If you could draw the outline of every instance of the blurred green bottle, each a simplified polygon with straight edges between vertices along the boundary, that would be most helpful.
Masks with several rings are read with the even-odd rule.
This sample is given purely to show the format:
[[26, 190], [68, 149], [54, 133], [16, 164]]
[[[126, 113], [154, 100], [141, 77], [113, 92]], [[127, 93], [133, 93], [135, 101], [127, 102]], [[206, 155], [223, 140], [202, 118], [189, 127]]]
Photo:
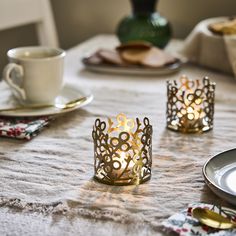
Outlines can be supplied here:
[[132, 8], [132, 14], [122, 19], [118, 26], [117, 31], [117, 35], [121, 43], [140, 40], [143, 41], [147, 41], [160, 48], [164, 48], [170, 40], [172, 32], [170, 24], [167, 19], [159, 15], [159, 13], [155, 11], [158, 0], [130, 0]]

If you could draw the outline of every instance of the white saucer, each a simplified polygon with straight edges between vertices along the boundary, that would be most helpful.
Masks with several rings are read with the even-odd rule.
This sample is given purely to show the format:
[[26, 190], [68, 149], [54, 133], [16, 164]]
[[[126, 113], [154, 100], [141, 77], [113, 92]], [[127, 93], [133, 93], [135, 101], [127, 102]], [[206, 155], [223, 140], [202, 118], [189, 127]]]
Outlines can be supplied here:
[[[0, 116], [19, 117], [24, 117], [43, 116], [56, 115], [64, 113], [69, 112], [82, 107], [86, 105], [92, 101], [93, 100], [93, 96], [90, 91], [87, 90], [83, 88], [80, 88], [74, 85], [70, 84], [66, 84], [62, 90], [59, 96], [56, 98], [55, 103], [67, 103], [71, 101], [73, 101], [77, 99], [84, 98], [84, 100], [83, 101], [72, 108], [62, 109], [51, 107], [36, 109], [29, 110], [29, 109], [22, 110], [8, 111], [4, 111], [0, 112]], [[19, 106], [19, 105], [11, 94], [11, 92], [8, 87], [4, 89], [5, 88], [1, 86], [0, 91], [0, 109], [2, 108], [13, 107]]]
[[209, 160], [206, 163], [203, 168], [203, 173], [205, 180], [207, 184], [215, 194], [229, 202], [234, 205], [236, 205], [236, 149], [232, 149], [221, 153], [213, 157]]

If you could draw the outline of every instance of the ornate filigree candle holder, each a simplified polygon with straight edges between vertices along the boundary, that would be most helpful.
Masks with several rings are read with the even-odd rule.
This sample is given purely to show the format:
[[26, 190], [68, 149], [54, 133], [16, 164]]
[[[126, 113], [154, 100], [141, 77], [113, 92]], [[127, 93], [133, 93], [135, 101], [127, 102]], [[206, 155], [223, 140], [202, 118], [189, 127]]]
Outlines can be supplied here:
[[93, 129], [92, 135], [94, 142], [94, 155], [95, 161], [94, 165], [95, 175], [94, 174], [95, 179], [105, 184], [118, 185], [127, 185], [143, 183], [151, 178], [152, 152], [152, 127], [149, 122], [148, 118], [145, 117], [142, 124], [137, 117], [135, 122], [133, 119], [127, 119], [124, 114], [119, 114], [116, 118], [116, 122], [114, 122], [109, 118], [107, 123], [98, 119], [95, 122]]
[[167, 94], [168, 98], [167, 105], [167, 127], [170, 129], [187, 133], [196, 132], [202, 132], [207, 131], [213, 128], [214, 105], [215, 91], [215, 83], [211, 82], [206, 76], [201, 80], [189, 80], [186, 76], [182, 76], [179, 82], [175, 81], [167, 81]]

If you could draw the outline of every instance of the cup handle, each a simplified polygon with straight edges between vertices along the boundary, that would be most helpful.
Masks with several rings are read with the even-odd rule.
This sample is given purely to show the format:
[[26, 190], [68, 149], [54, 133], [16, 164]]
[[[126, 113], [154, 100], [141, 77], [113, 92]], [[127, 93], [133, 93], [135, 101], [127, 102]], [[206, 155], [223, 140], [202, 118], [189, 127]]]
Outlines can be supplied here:
[[23, 99], [21, 100], [25, 100], [26, 98], [26, 96], [25, 91], [16, 84], [13, 81], [11, 77], [11, 73], [14, 69], [15, 70], [17, 74], [18, 73], [20, 77], [22, 77], [24, 73], [23, 68], [22, 66], [14, 63], [8, 63], [10, 64], [6, 65], [3, 71], [3, 78], [7, 83], [9, 86], [16, 90], [16, 91], [20, 96]]

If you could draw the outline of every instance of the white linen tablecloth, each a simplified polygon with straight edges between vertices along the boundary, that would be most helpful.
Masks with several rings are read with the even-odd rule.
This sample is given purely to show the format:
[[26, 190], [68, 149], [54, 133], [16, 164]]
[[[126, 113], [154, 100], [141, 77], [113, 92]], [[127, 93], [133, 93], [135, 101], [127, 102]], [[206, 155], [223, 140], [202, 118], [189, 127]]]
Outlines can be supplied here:
[[[18, 141], [6, 139], [0, 139], [0, 219], [4, 223], [0, 224], [0, 235], [6, 235], [16, 231], [16, 235], [33, 235], [65, 235], [78, 235], [82, 234], [95, 235], [106, 233], [113, 235], [163, 235], [161, 222], [172, 214], [186, 207], [188, 203], [201, 201], [211, 203], [227, 204], [211, 192], [205, 184], [201, 172], [204, 162], [213, 155], [225, 150], [235, 148], [236, 134], [236, 110], [235, 106], [236, 98], [235, 92], [236, 84], [232, 77], [190, 65], [184, 66], [183, 70], [177, 74], [158, 77], [138, 77], [102, 74], [95, 74], [84, 70], [80, 60], [85, 54], [90, 53], [100, 47], [114, 47], [118, 41], [112, 36], [98, 36], [68, 51], [66, 62], [66, 80], [81, 86], [87, 86], [93, 91], [95, 99], [92, 103], [83, 109], [72, 112], [58, 118], [36, 138], [29, 142]], [[100, 184], [93, 180], [93, 144], [91, 134], [95, 118], [115, 117], [120, 111], [133, 118], [148, 116], [154, 128], [153, 143], [153, 156], [152, 177], [150, 181], [142, 185], [136, 186], [117, 187]], [[185, 74], [194, 79], [208, 75], [212, 80], [217, 82], [217, 97], [216, 101], [214, 129], [208, 133], [188, 135], [174, 132], [166, 129], [165, 113], [166, 109], [166, 79], [177, 79], [181, 74]], [[176, 44], [171, 44], [169, 50], [173, 50]], [[9, 224], [14, 219], [17, 223]]]

